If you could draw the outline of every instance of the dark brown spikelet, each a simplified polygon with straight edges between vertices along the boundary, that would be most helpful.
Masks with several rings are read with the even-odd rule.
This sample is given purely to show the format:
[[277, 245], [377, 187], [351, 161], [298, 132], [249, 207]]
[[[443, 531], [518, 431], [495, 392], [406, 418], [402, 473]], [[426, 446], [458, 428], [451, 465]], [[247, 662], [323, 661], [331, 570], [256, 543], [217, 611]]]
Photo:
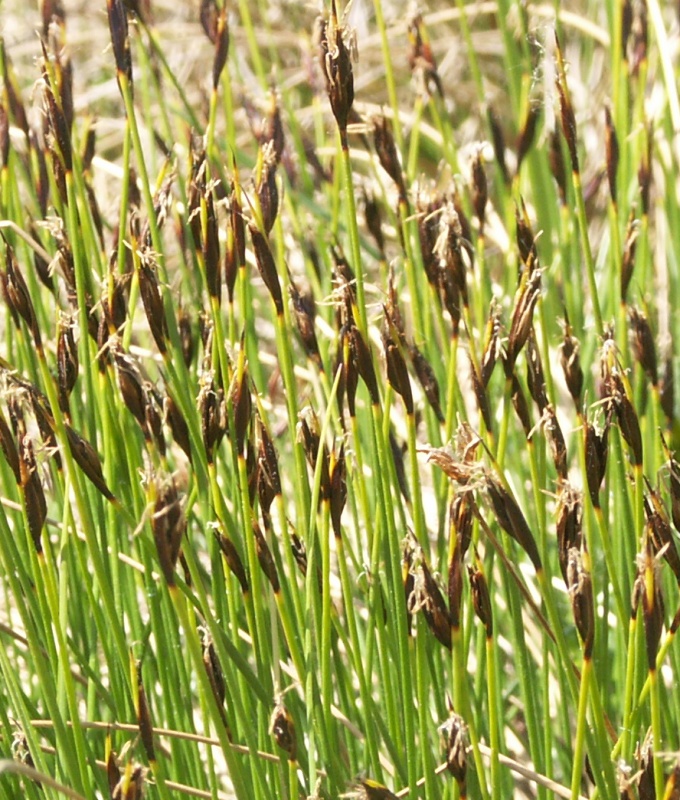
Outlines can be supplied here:
[[340, 540], [342, 533], [341, 517], [347, 498], [346, 468], [344, 450], [344, 444], [336, 455], [334, 453], [330, 474], [330, 512], [332, 525], [335, 537]]
[[488, 185], [480, 148], [477, 152], [472, 163], [472, 201], [474, 210], [479, 222], [479, 235], [483, 237], [487, 202], [488, 200]]
[[213, 89], [216, 91], [219, 85], [220, 77], [227, 61], [229, 49], [229, 29], [227, 19], [227, 5], [224, 4], [217, 15], [214, 40], [215, 50], [212, 73], [212, 81]]
[[449, 718], [440, 729], [442, 734], [446, 758], [447, 768], [458, 784], [460, 797], [467, 797], [466, 779], [467, 765], [467, 728], [462, 717], [452, 712]]
[[631, 450], [632, 461], [635, 466], [642, 466], [643, 460], [643, 452], [642, 437], [638, 415], [626, 391], [623, 381], [618, 373], [611, 373], [605, 381], [605, 391], [613, 405], [621, 434]]
[[[262, 419], [257, 415], [260, 442], [258, 455], [259, 475], [260, 485], [266, 484], [272, 501], [277, 496], [281, 494], [282, 490], [277, 456], [275, 447], [268, 430]], [[269, 506], [265, 506], [263, 510], [268, 511]], [[260, 498], [262, 501], [262, 494]]]
[[676, 582], [680, 585], [680, 558], [666, 510], [657, 492], [648, 486], [649, 493], [644, 502], [644, 506], [647, 520], [647, 535], [652, 545], [655, 556], [662, 554], [676, 578]]
[[181, 548], [181, 544], [187, 525], [174, 477], [162, 482], [156, 481], [156, 498], [151, 519], [151, 525], [158, 555], [160, 566], [167, 584], [171, 587], [175, 585], [175, 568]]
[[524, 273], [516, 294], [504, 363], [505, 372], [507, 377], [511, 377], [516, 361], [532, 330], [534, 309], [540, 295], [541, 273], [540, 269], [534, 269], [530, 274]]
[[402, 496], [407, 503], [411, 503], [411, 496], [406, 473], [406, 469], [404, 456], [407, 449], [406, 443], [400, 443], [393, 430], [390, 430], [389, 437], [390, 451], [395, 470], [399, 490]]
[[529, 406], [526, 399], [524, 392], [517, 376], [513, 372], [511, 392], [511, 400], [525, 435], [527, 439], [529, 439], [533, 429]]
[[9, 134], [9, 119], [4, 105], [0, 104], [0, 168], [7, 168], [9, 164], [10, 139]]
[[214, 463], [214, 453], [221, 442], [227, 430], [227, 414], [223, 388], [215, 386], [212, 376], [206, 374], [203, 379], [197, 400], [198, 409], [201, 420], [201, 431], [207, 458], [209, 464]]
[[283, 316], [284, 311], [283, 304], [283, 298], [279, 278], [276, 269], [275, 262], [268, 243], [264, 235], [253, 225], [248, 225], [253, 245], [257, 266], [264, 283], [269, 292], [275, 307], [278, 316]]
[[661, 407], [669, 423], [672, 424], [675, 417], [675, 411], [674, 407], [675, 403], [673, 357], [669, 352], [664, 359], [663, 364], [663, 375], [660, 381], [659, 388], [659, 398]]
[[225, 279], [230, 304], [234, 299], [234, 290], [239, 268], [246, 264], [246, 248], [245, 225], [241, 205], [235, 190], [233, 190], [230, 197], [227, 237], [227, 244], [225, 250]]
[[669, 471], [669, 491], [671, 503], [671, 519], [676, 530], [680, 532], [680, 465], [675, 459], [674, 455], [669, 453], [668, 469]]
[[232, 540], [224, 534], [215, 529], [214, 534], [229, 569], [239, 582], [241, 589], [244, 594], [249, 591], [249, 582], [243, 562]]
[[148, 761], [153, 764], [156, 760], [152, 719], [146, 696], [145, 690], [143, 685], [141, 671], [141, 665], [137, 665], [137, 694], [135, 703], [140, 734], [140, 738]]
[[637, 245], [639, 234], [639, 221], [635, 219], [633, 211], [631, 211], [628, 221], [624, 238], [624, 251], [622, 257], [620, 286], [621, 296], [621, 302], [626, 303], [628, 291], [632, 278], [635, 264], [635, 260]]
[[500, 170], [503, 180], [506, 185], [510, 185], [511, 179], [507, 165], [505, 155], [505, 141], [501, 124], [498, 114], [492, 106], [488, 106], [487, 115], [488, 123], [491, 134], [491, 138], [495, 159]]
[[606, 473], [606, 469], [608, 450], [608, 430], [610, 422], [608, 418], [602, 431], [598, 433], [592, 423], [586, 421], [584, 429], [585, 447], [586, 475], [589, 493], [594, 508], [600, 508], [599, 490]]
[[469, 358], [470, 364], [470, 375], [472, 383], [472, 387], [480, 416], [487, 430], [491, 432], [493, 423], [488, 396], [480, 371], [476, 363], [470, 354]]
[[132, 86], [132, 62], [131, 58], [127, 15], [123, 0], [107, 0], [107, 9], [109, 26], [119, 85], [123, 76], [131, 89]]
[[519, 173], [522, 164], [534, 141], [541, 110], [539, 105], [530, 101], [528, 104], [525, 118], [517, 140], [517, 172]]
[[488, 387], [496, 362], [501, 352], [501, 346], [500, 339], [501, 331], [500, 308], [496, 302], [492, 301], [489, 314], [486, 325], [485, 331], [483, 351], [480, 366], [480, 374], [481, 380], [485, 388]]
[[540, 571], [543, 567], [535, 540], [524, 515], [517, 503], [508, 491], [496, 477], [491, 474], [487, 474], [485, 484], [493, 509], [494, 513], [501, 528], [522, 547], [531, 561], [536, 571]]
[[611, 201], [616, 207], [617, 203], [617, 175], [619, 160], [619, 148], [618, 139], [611, 114], [609, 106], [605, 104], [605, 145], [606, 167]]
[[356, 325], [351, 325], [349, 331], [349, 336], [351, 355], [357, 372], [364, 382], [368, 390], [372, 405], [378, 405], [380, 401], [377, 378], [374, 366], [370, 347], [366, 342], [360, 331]]
[[205, 630], [202, 635], [203, 655], [203, 662], [213, 695], [215, 699], [218, 708], [230, 742], [232, 738], [227, 719], [225, 706], [226, 694], [226, 684], [220, 662], [212, 640]]
[[[55, 98], [55, 88], [51, 82], [47, 69], [43, 64], [44, 97], [47, 129], [55, 156], [54, 163], [58, 163], [59, 167], [66, 173], [71, 173], [73, 169], [73, 158], [70, 125], [61, 103]], [[43, 58], [45, 63], [50, 60], [43, 42]]]
[[435, 414], [440, 424], [444, 423], [445, 419], [440, 402], [440, 393], [439, 384], [433, 369], [426, 358], [414, 343], [409, 349], [409, 355], [417, 378], [428, 402]]
[[556, 55], [557, 61], [556, 84], [559, 100], [562, 129], [569, 150], [572, 170], [576, 175], [580, 173], [577, 146], [577, 132], [575, 116], [570, 97], [566, 79], [562, 51], [556, 33]]
[[357, 796], [359, 800], [398, 800], [396, 795], [383, 785], [371, 779], [364, 779], [359, 782]]
[[412, 415], [414, 411], [413, 397], [406, 363], [402, 353], [397, 343], [392, 336], [387, 324], [384, 325], [382, 334], [382, 338], [385, 355], [388, 381], [396, 393], [402, 397], [407, 415]]
[[325, 80], [332, 111], [339, 128], [343, 147], [347, 147], [347, 127], [354, 96], [353, 70], [349, 51], [343, 39], [343, 30], [339, 23], [335, 0], [332, 0], [329, 18], [321, 21], [320, 40], [320, 61]]
[[549, 403], [544, 410], [542, 423], [547, 436], [556, 471], [559, 479], [566, 481], [568, 476], [568, 464], [566, 443], [553, 406]]
[[374, 117], [372, 121], [373, 125], [374, 145], [381, 165], [396, 185], [398, 189], [400, 202], [407, 202], [407, 194], [405, 181], [390, 124], [384, 115], [383, 115]]
[[107, 500], [114, 501], [115, 497], [108, 488], [104, 478], [100, 459], [94, 447], [71, 427], [66, 425], [67, 438], [71, 454], [74, 460], [88, 479], [100, 492]]
[[177, 319], [179, 336], [183, 359], [187, 369], [191, 366], [195, 352], [194, 335], [191, 317], [185, 307], [180, 305], [177, 311]]
[[487, 639], [491, 639], [493, 635], [493, 617], [490, 596], [487, 582], [480, 565], [474, 567], [468, 566], [468, 575], [470, 583], [473, 605], [476, 615], [484, 626]]
[[567, 564], [567, 582], [575, 623], [582, 642], [584, 659], [591, 660], [594, 642], [594, 604], [592, 582], [589, 567], [589, 557], [585, 551], [580, 551], [574, 547], [569, 550]]
[[451, 635], [451, 622], [444, 598], [440, 589], [434, 578], [419, 546], [414, 542], [405, 546], [414, 548], [413, 564], [411, 568], [414, 574], [414, 582], [413, 591], [408, 600], [407, 606], [410, 613], [421, 610], [430, 629], [438, 641], [445, 647], [450, 650], [452, 646]]
[[191, 446], [188, 426], [183, 415], [172, 396], [168, 394], [163, 401], [164, 419], [171, 431], [173, 437], [176, 443], [185, 454], [190, 462], [192, 461]]
[[164, 355], [167, 351], [167, 344], [169, 336], [163, 303], [159, 284], [156, 269], [150, 254], [146, 253], [139, 261], [138, 275], [139, 289], [151, 333], [160, 352]]
[[639, 558], [639, 569], [637, 581], [641, 584], [641, 594], [645, 631], [646, 650], [649, 670], [656, 670], [656, 659], [659, 647], [664, 621], [664, 603], [661, 583], [650, 537], [646, 534], [644, 548]]
[[203, 238], [203, 255], [205, 267], [207, 289], [210, 297], [219, 300], [221, 296], [221, 265], [218, 224], [212, 192], [207, 192], [205, 197], [206, 213], [206, 219], [205, 234]]
[[277, 569], [271, 551], [264, 535], [257, 521], [253, 520], [252, 528], [255, 541], [257, 557], [261, 568], [268, 580], [275, 594], [278, 594], [280, 590], [280, 584]]
[[11, 248], [5, 239], [5, 251], [6, 271], [3, 275], [3, 293], [12, 317], [17, 325], [19, 316], [24, 320], [33, 338], [35, 346], [38, 351], [42, 351], [42, 342], [33, 304], [27, 285]]
[[20, 436], [18, 453], [19, 461], [20, 483], [23, 491], [28, 525], [37, 553], [41, 553], [43, 549], [41, 539], [42, 530], [47, 514], [47, 506], [44, 492], [37, 469], [32, 442], [28, 434]]
[[631, 326], [630, 332], [633, 354], [654, 387], [658, 387], [658, 375], [656, 349], [650, 324], [646, 316], [633, 305], [629, 310], [629, 319]]
[[270, 724], [270, 731], [278, 747], [282, 749], [287, 755], [290, 761], [296, 761], [297, 757], [297, 741], [295, 728], [292, 716], [280, 698], [273, 709]]
[[581, 396], [583, 385], [584, 377], [579, 358], [580, 345], [578, 341], [572, 334], [572, 330], [568, 320], [564, 327], [564, 335], [562, 343], [560, 347], [560, 360], [568, 390], [574, 401], [577, 410], [581, 409]]
[[539, 266], [538, 253], [536, 246], [536, 238], [532, 230], [528, 214], [524, 200], [520, 197], [520, 204], [516, 206], [515, 212], [516, 230], [516, 241], [521, 262], [529, 273], [533, 272], [535, 268]]
[[309, 293], [303, 295], [291, 279], [289, 287], [290, 306], [293, 312], [293, 316], [305, 351], [308, 357], [315, 362], [319, 369], [323, 370], [323, 364], [316, 335], [315, 326], [316, 309], [313, 296]]
[[551, 171], [557, 185], [560, 202], [563, 207], [567, 206], [567, 177], [559, 131], [555, 128], [550, 134], [549, 149], [549, 162]]
[[279, 194], [276, 176], [277, 163], [273, 143], [269, 142], [261, 148], [257, 182], [255, 189], [258, 199], [263, 226], [267, 235], [272, 231], [279, 209]]
[[144, 431], [146, 421], [144, 408], [145, 404], [142, 376], [136, 363], [131, 357], [119, 351], [115, 351], [114, 356], [121, 395], [126, 406]]
[[21, 483], [19, 456], [14, 436], [0, 408], [0, 447], [14, 475], [17, 485]]
[[565, 584], [569, 587], [568, 568], [570, 551], [574, 548], [580, 553], [583, 541], [582, 530], [582, 501], [580, 493], [566, 482], [560, 484], [557, 500], [556, 525], [559, 564]]
[[546, 382], [540, 353], [533, 328], [532, 327], [527, 340], [526, 354], [527, 372], [527, 387], [532, 398], [542, 415], [549, 404], [546, 389]]
[[455, 537], [449, 560], [448, 567], [447, 591], [449, 606], [449, 615], [451, 626], [454, 631], [460, 629], [460, 621], [461, 607], [463, 595], [463, 562], [464, 554], [462, 542], [462, 538], [459, 533], [456, 535], [452, 525], [451, 536]]
[[364, 188], [363, 195], [363, 200], [364, 214], [367, 228], [374, 240], [380, 254], [381, 258], [385, 259], [385, 242], [382, 227], [381, 213], [379, 204], [373, 195], [369, 195]]
[[244, 456], [246, 440], [248, 436], [252, 414], [252, 397], [249, 384], [247, 371], [244, 368], [241, 374], [238, 376], [233, 390], [232, 399], [234, 414], [234, 429], [235, 435], [236, 451], [240, 456]]
[[640, 202], [643, 216], [648, 216], [649, 212], [649, 205], [652, 177], [651, 163], [652, 161], [652, 148], [654, 139], [653, 132], [650, 125], [647, 134], [647, 148], [643, 152], [642, 158], [638, 172], [638, 181], [640, 193]]

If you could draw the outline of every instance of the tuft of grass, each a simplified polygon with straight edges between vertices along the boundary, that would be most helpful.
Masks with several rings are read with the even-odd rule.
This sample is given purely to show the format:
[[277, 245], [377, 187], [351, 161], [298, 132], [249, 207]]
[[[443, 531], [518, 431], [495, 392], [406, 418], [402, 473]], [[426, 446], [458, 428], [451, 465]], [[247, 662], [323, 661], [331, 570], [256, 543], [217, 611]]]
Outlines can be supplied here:
[[657, 0], [543, 5], [514, 2], [437, 4], [408, 12], [392, 3], [326, 7], [319, 18], [303, 3], [174, 4], [149, 0], [41, 4], [38, 12], [7, 0], [0, 43], [0, 648], [0, 798], [367, 798], [673, 798], [679, 778], [680, 475], [675, 342], [680, 336], [679, 109], [673, 54], [678, 22]]

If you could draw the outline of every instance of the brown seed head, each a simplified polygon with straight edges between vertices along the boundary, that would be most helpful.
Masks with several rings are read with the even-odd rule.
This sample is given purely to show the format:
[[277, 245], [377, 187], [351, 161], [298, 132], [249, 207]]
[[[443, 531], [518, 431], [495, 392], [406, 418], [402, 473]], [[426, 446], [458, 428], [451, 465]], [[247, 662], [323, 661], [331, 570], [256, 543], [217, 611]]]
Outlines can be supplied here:
[[389, 328], [387, 324], [383, 327], [382, 338], [385, 355], [388, 381], [396, 393], [402, 397], [407, 415], [411, 415], [415, 412], [409, 375], [404, 357], [398, 345], [391, 335]]
[[488, 190], [486, 174], [480, 148], [477, 152], [472, 164], [472, 201], [475, 212], [479, 221], [479, 235], [483, 237], [487, 200], [488, 202]]
[[167, 344], [169, 336], [163, 303], [155, 263], [149, 251], [143, 253], [139, 263], [138, 274], [139, 289], [151, 333], [160, 352], [164, 355], [167, 351]]
[[672, 571], [678, 584], [680, 585], [680, 558], [666, 510], [657, 492], [648, 484], [648, 495], [645, 499], [644, 505], [647, 521], [647, 534], [655, 556], [662, 554]]
[[162, 482], [156, 481], [156, 497], [151, 524], [161, 569], [168, 586], [175, 586], [175, 567], [180, 552], [182, 539], [186, 531], [187, 524], [174, 477]]
[[130, 88], [132, 87], [132, 64], [129, 39], [127, 14], [122, 0], [107, 0], [107, 9], [109, 26], [119, 85], [122, 77], [124, 76]]
[[136, 709], [141, 742], [149, 762], [153, 764], [156, 760], [152, 719], [142, 680], [141, 669], [141, 664], [138, 664], [135, 670], [137, 678], [137, 693], [135, 705]]
[[330, 478], [330, 508], [331, 520], [335, 537], [339, 539], [342, 533], [341, 519], [347, 496], [346, 469], [344, 450], [344, 444], [337, 454], [333, 454]]
[[538, 268], [529, 274], [524, 272], [515, 296], [515, 300], [504, 362], [506, 377], [511, 377], [517, 358], [529, 338], [533, 325], [533, 313], [540, 294], [541, 282], [541, 272]]
[[212, 375], [208, 373], [203, 376], [197, 401], [201, 424], [202, 437], [209, 465], [214, 462], [214, 452], [221, 442], [227, 430], [227, 414], [223, 388], [215, 386]]
[[567, 570], [567, 584], [572, 604], [572, 608], [576, 626], [583, 644], [584, 659], [591, 660], [594, 642], [594, 605], [591, 574], [588, 566], [589, 560], [586, 553], [573, 547], [568, 551]]
[[567, 386], [576, 406], [577, 410], [580, 410], [581, 404], [581, 396], [584, 378], [579, 356], [580, 346], [579, 342], [572, 334], [571, 326], [567, 320], [564, 327], [564, 337], [560, 349], [560, 355], [561, 365], [564, 373]]
[[276, 565], [265, 537], [257, 521], [253, 520], [252, 528], [255, 541], [257, 555], [260, 566], [263, 572], [269, 581], [275, 594], [278, 594], [280, 590], [280, 584]]
[[355, 369], [366, 385], [373, 406], [380, 404], [380, 397], [377, 380], [370, 347], [366, 342], [357, 326], [351, 325], [349, 331], [349, 338], [350, 350]]
[[537, 571], [542, 570], [542, 563], [535, 540], [524, 515], [517, 503], [500, 481], [493, 474], [487, 473], [485, 483], [486, 489], [498, 522], [501, 528], [523, 548]]
[[470, 583], [473, 605], [476, 615], [484, 626], [487, 639], [491, 639], [493, 635], [493, 617], [489, 591], [486, 579], [479, 563], [476, 567], [468, 566], [468, 575]]
[[537, 128], [541, 113], [541, 108], [539, 104], [529, 101], [527, 106], [526, 115], [518, 137], [517, 146], [517, 173], [519, 173], [522, 164], [534, 141]]
[[549, 158], [550, 168], [558, 188], [560, 202], [563, 207], [567, 205], [567, 177], [559, 132], [556, 128], [551, 132], [549, 146]]
[[556, 525], [558, 549], [558, 556], [561, 570], [565, 583], [569, 587], [568, 573], [569, 557], [570, 551], [575, 548], [577, 552], [581, 551], [583, 541], [582, 532], [582, 494], [565, 481], [560, 484], [557, 500]]
[[72, 428], [67, 424], [66, 429], [67, 437], [71, 454], [74, 460], [88, 479], [103, 494], [106, 499], [114, 501], [115, 497], [108, 488], [105, 481], [99, 456], [92, 445]]
[[654, 339], [648, 319], [640, 310], [632, 305], [629, 309], [629, 320], [631, 324], [630, 334], [633, 353], [636, 359], [645, 372], [653, 387], [658, 387], [657, 357]]
[[532, 423], [529, 406], [526, 399], [523, 389], [515, 373], [513, 372], [511, 394], [511, 398], [515, 411], [522, 426], [526, 438], [529, 439], [532, 433], [534, 427]]
[[407, 606], [409, 613], [413, 614], [421, 610], [430, 629], [438, 641], [450, 651], [452, 645], [451, 636], [451, 620], [441, 591], [431, 572], [420, 547], [417, 543], [413, 542], [406, 547], [412, 547], [414, 552], [410, 570], [414, 576], [413, 590], [407, 601]]
[[619, 148], [618, 139], [611, 114], [610, 106], [605, 105], [605, 149], [607, 173], [611, 202], [616, 206], [617, 202], [617, 175], [619, 160]]
[[283, 304], [283, 298], [279, 278], [276, 269], [275, 262], [268, 243], [264, 235], [253, 225], [248, 225], [250, 232], [257, 265], [261, 276], [269, 292], [275, 307], [278, 316], [283, 316], [284, 311]]
[[462, 717], [452, 712], [448, 720], [440, 728], [446, 753], [446, 763], [449, 771], [458, 783], [460, 796], [464, 798], [467, 794], [466, 785], [467, 755], [467, 727]]
[[628, 291], [634, 270], [638, 236], [639, 236], [639, 221], [634, 218], [634, 211], [631, 210], [626, 229], [624, 240], [624, 250], [622, 258], [620, 292], [621, 290], [621, 302], [625, 303]]
[[348, 121], [354, 97], [353, 73], [349, 49], [344, 42], [344, 31], [338, 20], [335, 0], [331, 0], [331, 11], [328, 20], [322, 20], [320, 26], [320, 62], [325, 77], [327, 90], [332, 110], [338, 125], [343, 143], [345, 147]]
[[414, 371], [429, 404], [433, 410], [440, 424], [444, 423], [445, 419], [440, 402], [440, 393], [439, 384], [433, 369], [426, 358], [414, 343], [409, 349], [409, 354]]
[[639, 569], [637, 581], [641, 586], [640, 591], [644, 618], [646, 647], [649, 671], [656, 670], [656, 657], [658, 652], [664, 621], [664, 605], [662, 588], [657, 563], [654, 557], [653, 544], [649, 536], [650, 532], [646, 531], [644, 548], [639, 557]]
[[399, 202], [407, 202], [407, 193], [405, 181], [390, 123], [385, 116], [381, 115], [372, 119], [375, 149], [381, 165], [397, 186], [399, 193]]
[[168, 394], [165, 398], [163, 404], [165, 421], [169, 426], [175, 441], [185, 454], [190, 462], [192, 461], [191, 448], [188, 426], [181, 411], [172, 397]]
[[239, 582], [241, 589], [244, 594], [249, 591], [249, 584], [245, 568], [242, 560], [232, 540], [215, 528], [214, 534], [229, 569]]
[[556, 86], [559, 98], [562, 129], [569, 150], [572, 170], [576, 175], [580, 173], [577, 146], [577, 132], [575, 116], [572, 105], [567, 84], [562, 53], [560, 45], [556, 34], [556, 51], [557, 61]]
[[297, 755], [297, 740], [293, 718], [280, 697], [274, 708], [270, 721], [270, 731], [278, 747], [286, 752], [290, 761], [296, 761]]
[[490, 105], [487, 112], [487, 116], [495, 158], [501, 173], [503, 180], [506, 185], [510, 185], [511, 180], [505, 157], [505, 142], [500, 119], [494, 108]]

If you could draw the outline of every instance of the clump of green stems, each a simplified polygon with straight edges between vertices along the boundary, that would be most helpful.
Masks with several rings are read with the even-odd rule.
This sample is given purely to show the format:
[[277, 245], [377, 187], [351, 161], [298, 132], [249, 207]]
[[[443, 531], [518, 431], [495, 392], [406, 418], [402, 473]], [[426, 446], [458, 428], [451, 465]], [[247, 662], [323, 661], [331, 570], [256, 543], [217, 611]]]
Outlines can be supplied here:
[[[0, 40], [0, 587], [0, 798], [368, 798], [672, 798], [679, 781], [680, 477], [678, 419], [673, 390], [680, 322], [677, 77], [671, 60], [673, 20], [657, 0], [582, 2], [574, 9], [512, 2], [431, 6], [405, 18], [379, 0], [350, 11], [332, 2], [317, 21], [307, 5], [206, 1], [186, 13], [146, 0], [106, 0], [96, 12], [43, 1], [40, 17], [10, 2], [7, 39]], [[31, 53], [13, 38], [21, 27], [41, 34]], [[82, 47], [86, 29], [101, 47]]]

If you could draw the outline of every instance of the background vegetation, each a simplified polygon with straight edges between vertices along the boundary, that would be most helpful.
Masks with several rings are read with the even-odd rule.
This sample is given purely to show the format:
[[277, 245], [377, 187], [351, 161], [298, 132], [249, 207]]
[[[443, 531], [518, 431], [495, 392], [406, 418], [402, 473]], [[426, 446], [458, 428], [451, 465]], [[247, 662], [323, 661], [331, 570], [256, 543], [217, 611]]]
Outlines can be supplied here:
[[0, 495], [0, 797], [276, 797], [532, 797], [673, 798], [680, 795], [678, 670], [680, 481], [673, 379], [677, 369], [680, 115], [675, 64], [680, 40], [675, 10], [652, 0], [535, 4], [506, 0], [407, 7], [378, 0], [319, 10], [298, 2], [171, 3], [155, 1], [5, 3], [1, 5], [0, 242]]

